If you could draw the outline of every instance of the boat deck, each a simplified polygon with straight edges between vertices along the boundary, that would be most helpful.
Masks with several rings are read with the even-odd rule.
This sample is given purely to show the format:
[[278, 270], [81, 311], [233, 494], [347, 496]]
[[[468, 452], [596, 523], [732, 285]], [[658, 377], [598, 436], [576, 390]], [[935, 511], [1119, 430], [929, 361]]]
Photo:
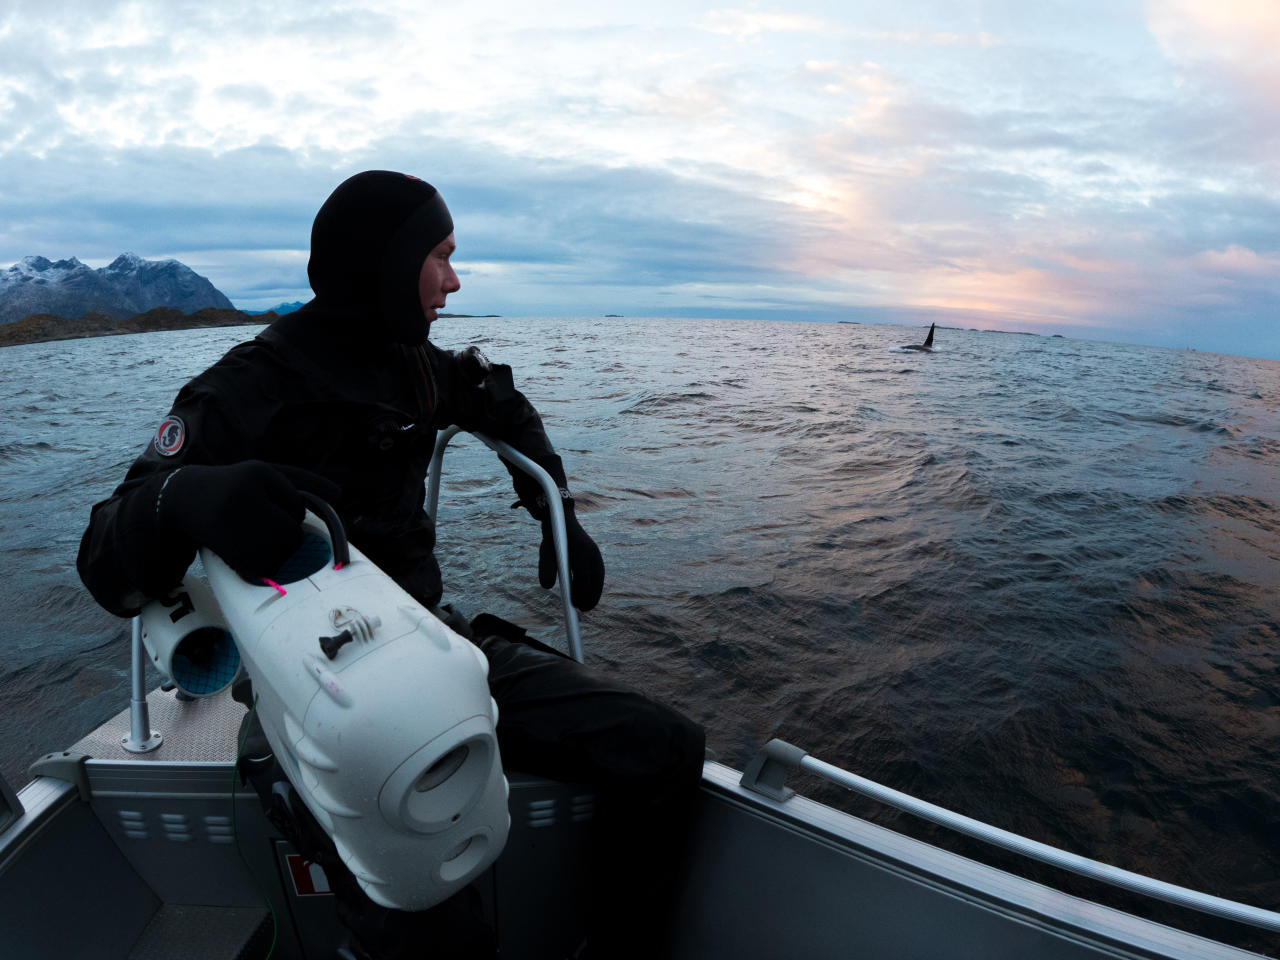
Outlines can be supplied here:
[[156, 688], [146, 697], [152, 729], [161, 733], [162, 743], [155, 749], [141, 754], [126, 751], [121, 743], [130, 733], [130, 711], [126, 708], [67, 749], [101, 760], [144, 762], [233, 763], [237, 755], [237, 740], [240, 724], [246, 712], [244, 706], [231, 698], [229, 689], [219, 694], [190, 701], [179, 701], [173, 692], [166, 692]]

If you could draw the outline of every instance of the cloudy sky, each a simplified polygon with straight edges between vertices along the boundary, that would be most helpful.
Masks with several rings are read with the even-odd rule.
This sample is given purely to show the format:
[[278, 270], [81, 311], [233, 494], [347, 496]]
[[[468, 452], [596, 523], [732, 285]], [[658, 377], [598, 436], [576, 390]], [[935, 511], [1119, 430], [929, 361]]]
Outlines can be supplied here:
[[308, 228], [318, 204], [345, 175], [373, 167], [409, 170], [439, 186], [455, 215], [463, 288], [450, 310], [511, 315], [729, 316], [949, 323], [1280, 357], [1280, 4], [1273, 0], [859, 0], [699, 5], [688, 0], [422, 3], [245, 2], [4, 0], [0, 7], [0, 268], [33, 254], [103, 265], [122, 251], [185, 261], [248, 309], [305, 298]]

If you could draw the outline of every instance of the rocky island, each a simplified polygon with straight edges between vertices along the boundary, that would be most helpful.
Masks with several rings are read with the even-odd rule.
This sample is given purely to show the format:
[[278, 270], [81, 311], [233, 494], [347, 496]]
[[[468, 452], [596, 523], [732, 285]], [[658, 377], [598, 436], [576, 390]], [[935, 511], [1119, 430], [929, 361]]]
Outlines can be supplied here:
[[120, 321], [105, 313], [91, 312], [74, 319], [43, 313], [34, 314], [14, 322], [0, 325], [0, 347], [28, 343], [166, 330], [243, 325], [260, 325], [269, 323], [277, 317], [274, 313], [250, 315], [238, 310], [207, 307], [188, 314], [172, 307], [158, 307]]

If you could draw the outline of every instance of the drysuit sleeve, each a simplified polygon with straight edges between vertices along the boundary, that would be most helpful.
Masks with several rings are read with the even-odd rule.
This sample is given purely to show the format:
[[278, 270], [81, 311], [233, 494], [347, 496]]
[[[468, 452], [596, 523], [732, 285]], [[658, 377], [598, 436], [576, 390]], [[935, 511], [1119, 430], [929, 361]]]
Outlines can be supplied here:
[[254, 438], [264, 429], [271, 405], [249, 378], [235, 376], [242, 364], [234, 352], [181, 389], [171, 409], [111, 497], [94, 505], [78, 554], [76, 569], [98, 604], [117, 616], [132, 617], [149, 598], [160, 595], [178, 583], [195, 556], [190, 542], [159, 524], [158, 504], [166, 482], [181, 466], [199, 464], [233, 464], [253, 457]]
[[[468, 431], [481, 432], [508, 443], [547, 471], [560, 489], [562, 497], [568, 497], [566, 476], [561, 459], [555, 452], [536, 409], [515, 386], [510, 365], [491, 363], [475, 348], [455, 353], [438, 348], [429, 342], [424, 349], [438, 393], [435, 420], [436, 428], [457, 425]], [[512, 478], [514, 488], [521, 504], [537, 519], [543, 519], [547, 513], [540, 485], [516, 466], [502, 460]]]

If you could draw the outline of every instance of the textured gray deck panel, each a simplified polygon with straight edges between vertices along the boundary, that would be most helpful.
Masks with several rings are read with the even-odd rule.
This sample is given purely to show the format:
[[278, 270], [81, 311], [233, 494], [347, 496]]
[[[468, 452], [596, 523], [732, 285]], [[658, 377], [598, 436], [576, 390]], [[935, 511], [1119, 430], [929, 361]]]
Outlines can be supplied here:
[[237, 960], [260, 926], [271, 923], [267, 910], [260, 908], [237, 908], [165, 904], [159, 909], [129, 953], [128, 960]]
[[130, 753], [122, 748], [121, 741], [129, 732], [130, 715], [128, 707], [73, 745], [70, 750], [87, 754], [95, 759], [146, 762], [234, 762], [237, 750], [236, 740], [245, 708], [231, 698], [229, 689], [218, 695], [187, 702], [178, 701], [172, 693], [156, 688], [147, 697], [151, 728], [164, 736], [161, 746], [147, 753]]

